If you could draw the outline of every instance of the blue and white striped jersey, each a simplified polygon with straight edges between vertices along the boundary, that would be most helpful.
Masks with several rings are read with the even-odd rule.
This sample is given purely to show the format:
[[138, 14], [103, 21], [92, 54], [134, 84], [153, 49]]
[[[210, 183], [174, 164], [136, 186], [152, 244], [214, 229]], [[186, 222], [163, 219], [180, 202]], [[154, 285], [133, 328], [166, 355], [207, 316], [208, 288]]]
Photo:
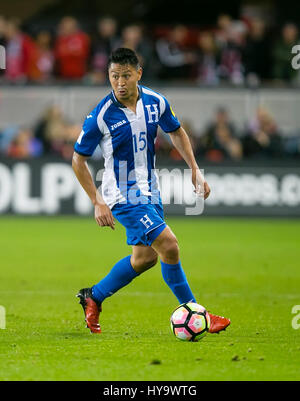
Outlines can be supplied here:
[[168, 102], [164, 96], [144, 86], [139, 86], [139, 96], [135, 113], [117, 101], [113, 91], [100, 102], [86, 118], [82, 130], [74, 148], [77, 153], [86, 156], [91, 156], [99, 143], [104, 159], [105, 170], [102, 181], [102, 196], [107, 205], [111, 208], [117, 203], [131, 201], [130, 194], [150, 196], [157, 195], [159, 191], [158, 178], [155, 172], [155, 142], [159, 125], [165, 133], [176, 131], [180, 126], [179, 122]]

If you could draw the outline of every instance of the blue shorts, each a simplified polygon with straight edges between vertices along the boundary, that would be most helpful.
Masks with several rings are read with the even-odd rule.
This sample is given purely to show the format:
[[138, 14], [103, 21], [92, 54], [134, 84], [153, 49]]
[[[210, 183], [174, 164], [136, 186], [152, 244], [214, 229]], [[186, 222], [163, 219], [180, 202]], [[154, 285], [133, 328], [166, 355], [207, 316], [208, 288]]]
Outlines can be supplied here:
[[148, 246], [150, 246], [153, 242], [164, 229], [166, 226], [164, 219], [163, 208], [161, 200], [159, 198], [159, 203], [155, 204], [148, 203], [146, 204], [139, 204], [135, 205], [130, 203], [123, 204], [119, 203], [113, 206], [112, 211], [113, 216], [126, 228], [127, 242], [128, 245], [135, 245], [142, 244]]

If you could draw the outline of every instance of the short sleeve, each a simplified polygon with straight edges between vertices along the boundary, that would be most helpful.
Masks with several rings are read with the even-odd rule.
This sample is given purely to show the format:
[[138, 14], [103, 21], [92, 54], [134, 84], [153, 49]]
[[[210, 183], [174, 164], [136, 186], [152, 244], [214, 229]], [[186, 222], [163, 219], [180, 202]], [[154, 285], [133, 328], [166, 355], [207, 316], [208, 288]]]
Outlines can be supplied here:
[[86, 118], [83, 125], [82, 130], [75, 144], [74, 148], [76, 152], [84, 156], [91, 156], [94, 152], [97, 146], [101, 140], [103, 135], [100, 130], [97, 121], [97, 109], [94, 109]]
[[165, 133], [169, 133], [175, 131], [179, 128], [180, 128], [180, 123], [166, 98], [164, 98], [165, 104], [165, 109], [159, 120], [158, 124]]

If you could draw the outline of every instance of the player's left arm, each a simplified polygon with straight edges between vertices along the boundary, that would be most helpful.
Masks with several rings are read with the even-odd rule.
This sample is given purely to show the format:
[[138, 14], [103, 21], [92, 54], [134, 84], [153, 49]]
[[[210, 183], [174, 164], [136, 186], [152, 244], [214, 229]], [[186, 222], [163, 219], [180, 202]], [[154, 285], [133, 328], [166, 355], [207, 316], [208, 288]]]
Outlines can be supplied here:
[[210, 192], [210, 188], [199, 168], [195, 158], [193, 150], [188, 136], [184, 128], [180, 126], [178, 129], [172, 132], [169, 132], [171, 140], [174, 146], [178, 151], [192, 171], [192, 181], [195, 188], [195, 193], [203, 194], [205, 200], [209, 196]]

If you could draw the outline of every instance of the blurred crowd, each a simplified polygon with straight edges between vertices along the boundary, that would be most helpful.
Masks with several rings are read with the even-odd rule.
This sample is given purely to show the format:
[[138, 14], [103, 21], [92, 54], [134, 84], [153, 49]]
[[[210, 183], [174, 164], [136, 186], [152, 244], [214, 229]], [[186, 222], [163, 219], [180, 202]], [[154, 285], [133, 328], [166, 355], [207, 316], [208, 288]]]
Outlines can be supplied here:
[[[196, 132], [188, 121], [182, 121], [182, 125], [188, 133], [196, 158], [206, 161], [215, 163], [219, 163], [230, 160], [234, 161], [249, 160], [266, 160], [283, 159], [287, 158], [291, 159], [300, 157], [300, 137], [299, 133], [289, 136], [284, 136], [282, 130], [278, 126], [272, 114], [264, 107], [259, 107], [251, 120], [245, 122], [243, 129], [238, 128], [231, 119], [228, 110], [221, 105], [215, 112], [213, 118], [201, 132]], [[158, 138], [157, 149], [157, 153], [170, 160], [179, 161], [183, 159], [172, 145], [170, 137], [165, 135], [160, 134]]]
[[[251, 120], [245, 122], [243, 129], [237, 127], [231, 118], [228, 110], [220, 106], [215, 111], [207, 126], [200, 131], [195, 130], [189, 121], [184, 120], [180, 122], [189, 135], [192, 146], [197, 159], [215, 163], [221, 163], [226, 160], [239, 161], [249, 159], [256, 160], [260, 159], [269, 160], [289, 158], [300, 158], [300, 136], [298, 132], [293, 136], [284, 136], [273, 115], [265, 108], [259, 107]], [[15, 159], [27, 159], [49, 156], [67, 160], [71, 160], [74, 145], [81, 130], [81, 126], [68, 120], [58, 106], [52, 105], [47, 108], [44, 113], [32, 127], [24, 127], [10, 126], [0, 132], [0, 156], [9, 157]], [[156, 152], [160, 161], [180, 161], [183, 159], [172, 144], [170, 136], [159, 131], [156, 143]], [[101, 150], [98, 146], [92, 158], [98, 160], [102, 158]]]
[[17, 19], [7, 19], [0, 16], [0, 44], [6, 47], [6, 70], [1, 73], [0, 79], [5, 83], [16, 84], [32, 83], [47, 84], [55, 82], [93, 84], [105, 84], [107, 80], [106, 66], [110, 52], [117, 47], [129, 47], [137, 52], [144, 71], [143, 82], [158, 80], [169, 81], [182, 81], [205, 86], [214, 86], [223, 84], [256, 86], [262, 83], [279, 84], [292, 84], [298, 80], [298, 72], [291, 68], [291, 50], [299, 39], [299, 29], [294, 23], [287, 23], [281, 27], [270, 27], [264, 19], [256, 17], [235, 20], [229, 15], [223, 14], [218, 17], [214, 26], [206, 27], [192, 27], [183, 25], [147, 27], [141, 24], [136, 24], [120, 27], [113, 17], [104, 17], [99, 19], [94, 29], [88, 30], [81, 26], [79, 21], [69, 16], [63, 17], [52, 30], [43, 29], [33, 33], [27, 28], [25, 32]]
[[61, 159], [70, 160], [74, 150], [73, 148], [81, 130], [81, 126], [70, 122], [63, 114], [62, 110], [56, 105], [51, 105], [45, 110], [43, 114], [32, 127], [22, 127], [15, 125], [10, 125], [0, 132], [0, 155], [16, 159], [28, 159], [43, 156], [57, 157]]
[[[190, 83], [201, 86], [244, 85], [255, 87], [261, 84], [290, 85], [298, 82], [298, 72], [291, 68], [292, 49], [299, 39], [298, 27], [291, 22], [275, 29], [264, 19], [256, 17], [234, 20], [231, 16], [223, 14], [218, 17], [214, 26], [206, 27], [191, 27], [184, 25], [146, 27], [141, 24], [131, 24], [121, 28], [113, 17], [107, 16], [98, 20], [95, 28], [85, 29], [76, 18], [65, 16], [52, 29], [24, 30], [18, 20], [0, 17], [0, 44], [6, 48], [6, 70], [0, 70], [0, 82], [10, 84], [41, 84], [63, 83], [93, 85], [107, 85], [107, 65], [110, 52], [117, 47], [127, 47], [137, 51], [143, 70], [143, 83], [158, 81], [180, 83]], [[199, 132], [187, 121], [181, 121], [190, 137], [196, 157], [216, 163], [225, 160], [241, 160], [255, 158], [300, 157], [300, 135], [286, 137], [269, 111], [261, 106], [250, 121], [245, 121], [243, 128], [237, 126], [231, 118], [230, 112], [219, 106], [208, 125]], [[18, 159], [25, 159], [43, 156], [52, 156], [70, 160], [73, 152], [73, 146], [82, 127], [68, 120], [58, 106], [53, 105], [48, 107], [38, 121], [31, 127], [22, 127], [11, 125], [0, 132], [0, 155]], [[180, 156], [172, 145], [168, 135], [159, 132], [156, 148], [158, 154], [168, 160], [181, 160]], [[97, 159], [102, 158], [98, 148], [93, 157]]]

